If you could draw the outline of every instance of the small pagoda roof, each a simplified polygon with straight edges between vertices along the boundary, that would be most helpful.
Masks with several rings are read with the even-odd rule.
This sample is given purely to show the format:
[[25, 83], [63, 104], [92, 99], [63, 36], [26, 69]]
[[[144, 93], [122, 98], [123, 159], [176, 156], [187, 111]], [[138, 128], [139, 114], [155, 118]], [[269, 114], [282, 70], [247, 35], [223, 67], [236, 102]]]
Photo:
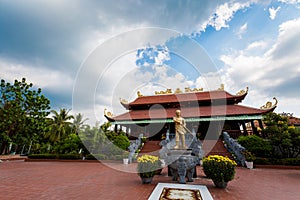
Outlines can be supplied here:
[[172, 93], [170, 89], [167, 89], [166, 92], [161, 91], [155, 95], [147, 96], [143, 96], [138, 92], [139, 96], [135, 100], [129, 103], [121, 98], [121, 103], [126, 109], [133, 110], [139, 107], [139, 108], [147, 106], [149, 107], [154, 104], [167, 105], [179, 103], [192, 102], [197, 102], [201, 105], [209, 104], [215, 102], [222, 102], [226, 104], [235, 104], [239, 103], [244, 99], [248, 92], [248, 87], [247, 90], [242, 90], [235, 95], [233, 95], [228, 92], [223, 90], [205, 91], [188, 92], [182, 93]]

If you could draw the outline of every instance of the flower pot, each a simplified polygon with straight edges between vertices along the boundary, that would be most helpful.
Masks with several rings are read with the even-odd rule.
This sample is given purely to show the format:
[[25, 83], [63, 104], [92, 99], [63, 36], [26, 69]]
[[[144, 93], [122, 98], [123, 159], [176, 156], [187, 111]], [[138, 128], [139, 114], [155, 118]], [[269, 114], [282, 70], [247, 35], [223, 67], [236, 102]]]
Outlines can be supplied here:
[[128, 164], [129, 163], [129, 159], [128, 158], [124, 158], [123, 160], [123, 164]]
[[151, 184], [153, 177], [141, 177], [143, 185], [144, 184]]
[[224, 182], [220, 181], [222, 182], [218, 181], [213, 181], [215, 186], [218, 188], [226, 188], [227, 187], [227, 183], [229, 182]]
[[246, 167], [249, 169], [253, 169], [253, 161], [245, 161]]
[[157, 175], [161, 175], [162, 169], [162, 168], [158, 169], [157, 169], [155, 174]]

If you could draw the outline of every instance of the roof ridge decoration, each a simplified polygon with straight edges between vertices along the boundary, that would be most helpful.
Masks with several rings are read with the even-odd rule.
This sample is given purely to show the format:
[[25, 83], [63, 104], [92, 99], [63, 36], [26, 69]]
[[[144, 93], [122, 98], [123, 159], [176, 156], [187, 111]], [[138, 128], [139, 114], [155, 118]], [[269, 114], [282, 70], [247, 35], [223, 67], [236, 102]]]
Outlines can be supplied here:
[[273, 100], [275, 100], [275, 102], [273, 105], [272, 102], [268, 101], [267, 103], [266, 101], [266, 104], [260, 107], [260, 108], [265, 110], [273, 108], [277, 106], [278, 101], [276, 97], [273, 97]]
[[122, 104], [128, 104], [129, 102], [125, 99], [121, 98], [119, 99]]
[[202, 92], [203, 90], [203, 88], [196, 88], [192, 89], [188, 87], [185, 88], [185, 93], [194, 92]]
[[203, 88], [194, 88], [192, 89], [188, 87], [185, 87], [184, 92], [179, 88], [177, 88], [173, 93], [172, 89], [169, 88], [164, 91], [163, 90], [159, 91], [155, 91], [155, 95], [170, 94], [175, 94], [186, 93], [199, 92], [203, 92]]
[[166, 94], [173, 94], [172, 89], [168, 89], [170, 88], [166, 89], [165, 91], [155, 91], [155, 95]]
[[221, 86], [216, 90], [220, 91], [224, 91], [225, 89], [225, 87], [223, 83], [219, 85]]
[[247, 85], [246, 90], [241, 90], [235, 94], [238, 96], [241, 96], [247, 93], [248, 93], [249, 88]]
[[139, 97], [143, 96], [140, 91], [137, 91], [137, 93], [138, 97]]
[[114, 115], [109, 111], [105, 108], [104, 111], [104, 116], [106, 116], [110, 118], [114, 117]]

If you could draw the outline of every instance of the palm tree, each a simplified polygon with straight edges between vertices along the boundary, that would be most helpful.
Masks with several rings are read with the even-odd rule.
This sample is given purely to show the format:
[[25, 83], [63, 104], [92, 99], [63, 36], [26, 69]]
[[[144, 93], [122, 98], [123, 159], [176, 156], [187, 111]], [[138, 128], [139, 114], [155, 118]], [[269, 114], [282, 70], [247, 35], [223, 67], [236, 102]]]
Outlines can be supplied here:
[[60, 109], [60, 110], [59, 114], [57, 111], [53, 110], [50, 112], [54, 115], [53, 116], [50, 123], [49, 130], [48, 134], [47, 135], [52, 142], [57, 142], [59, 141], [67, 135], [71, 133], [71, 128], [72, 123], [69, 121], [74, 118], [72, 115], [68, 115], [70, 110], [62, 109]]
[[83, 115], [80, 113], [78, 114], [74, 117], [73, 123], [72, 126], [73, 124], [73, 129], [76, 134], [78, 135], [79, 131], [83, 126], [85, 121], [86, 121], [89, 119], [87, 118], [84, 119]]

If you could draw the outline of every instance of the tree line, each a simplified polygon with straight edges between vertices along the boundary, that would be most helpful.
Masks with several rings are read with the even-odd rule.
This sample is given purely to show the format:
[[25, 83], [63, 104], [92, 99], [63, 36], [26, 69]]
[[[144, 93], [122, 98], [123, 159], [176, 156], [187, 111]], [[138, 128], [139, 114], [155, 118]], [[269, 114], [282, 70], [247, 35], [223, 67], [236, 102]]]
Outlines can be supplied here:
[[[93, 145], [105, 143], [107, 137], [115, 136], [109, 141], [114, 142], [119, 135], [125, 136], [123, 133], [116, 135], [109, 128], [110, 124], [106, 124], [101, 125], [97, 124], [93, 127], [84, 123], [88, 120], [81, 113], [74, 115], [70, 115], [70, 110], [63, 108], [58, 111], [51, 110], [50, 101], [42, 92], [41, 88], [34, 88], [33, 83], [27, 83], [25, 77], [20, 81], [15, 79], [14, 83], [9, 83], [2, 79], [0, 86], [0, 154], [21, 153], [55, 153], [57, 154], [87, 152], [89, 151], [86, 147], [93, 149]], [[129, 144], [129, 141], [126, 137], [125, 144], [117, 144], [121, 148], [126, 150]]]

